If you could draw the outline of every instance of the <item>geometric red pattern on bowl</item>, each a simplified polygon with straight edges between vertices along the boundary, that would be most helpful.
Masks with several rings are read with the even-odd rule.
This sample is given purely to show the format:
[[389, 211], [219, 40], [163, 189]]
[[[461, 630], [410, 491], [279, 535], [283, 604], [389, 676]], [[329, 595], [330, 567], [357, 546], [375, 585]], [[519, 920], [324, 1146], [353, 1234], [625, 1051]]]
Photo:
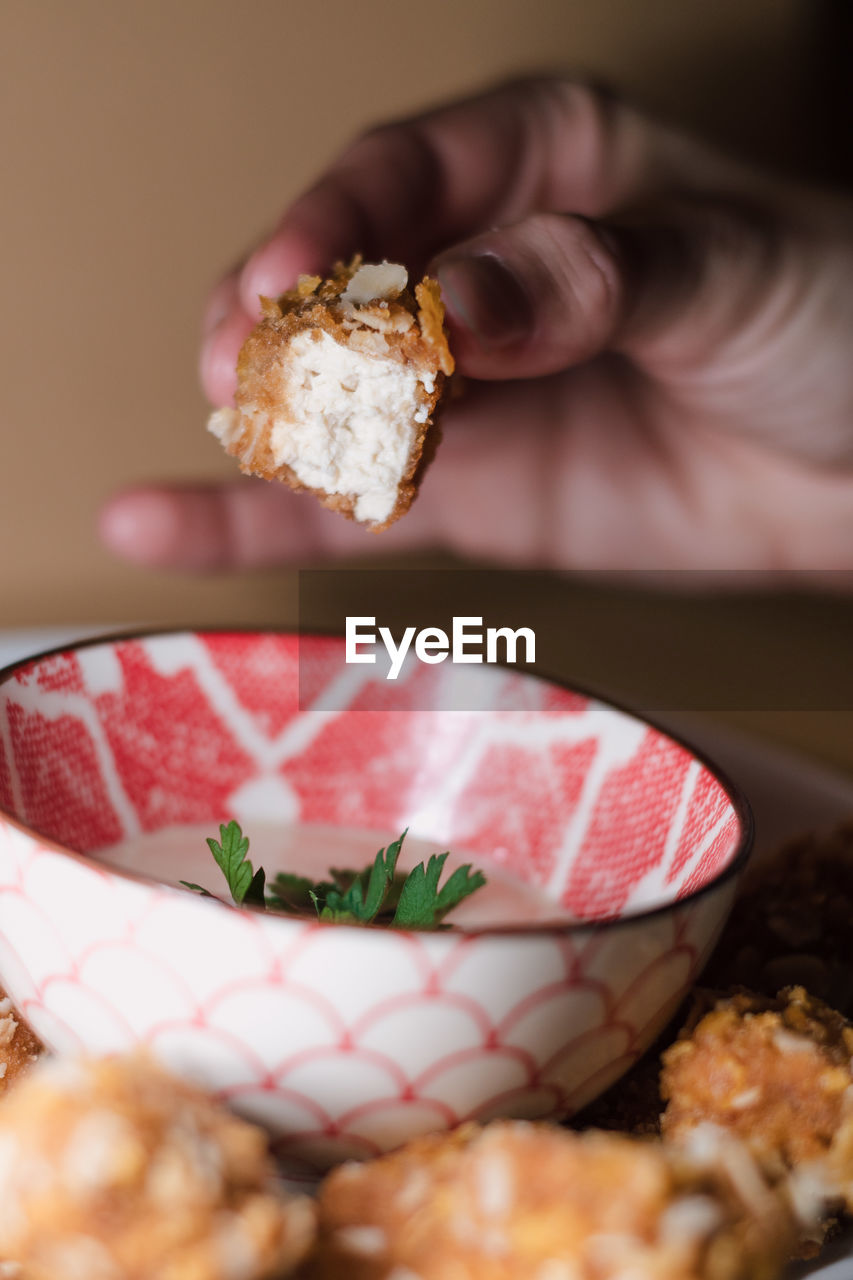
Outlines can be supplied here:
[[[55, 1051], [112, 1052], [145, 1043], [173, 1069], [204, 1082], [276, 1133], [283, 1151], [312, 1165], [382, 1150], [415, 1133], [493, 1115], [563, 1116], [582, 1106], [619, 1076], [653, 1040], [705, 962], [730, 908], [751, 832], [743, 804], [692, 751], [635, 717], [578, 693], [501, 667], [478, 670], [487, 699], [479, 710], [435, 710], [446, 669], [418, 665], [391, 687], [369, 667], [345, 667], [339, 639], [258, 633], [180, 633], [81, 646], [18, 665], [0, 683], [0, 980]], [[240, 910], [98, 864], [92, 855], [133, 834], [185, 823], [268, 817], [273, 810], [289, 821], [331, 823], [422, 836], [502, 864], [572, 910], [580, 923], [421, 934], [331, 926]]]

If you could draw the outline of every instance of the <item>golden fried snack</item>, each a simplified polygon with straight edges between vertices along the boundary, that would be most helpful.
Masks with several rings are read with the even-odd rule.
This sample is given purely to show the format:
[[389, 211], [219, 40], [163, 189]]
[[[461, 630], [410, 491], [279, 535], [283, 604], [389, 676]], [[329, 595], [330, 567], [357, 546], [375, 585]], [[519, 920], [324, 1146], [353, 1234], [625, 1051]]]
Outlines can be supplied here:
[[677, 1042], [664, 1052], [661, 1090], [667, 1106], [662, 1118], [663, 1137], [677, 1142], [699, 1124], [711, 1122], [728, 1130], [746, 1143], [768, 1176], [777, 1180], [794, 1168], [826, 1157], [841, 1119], [843, 1096], [852, 1083], [853, 1029], [841, 1015], [807, 994], [803, 987], [792, 987], [770, 1000], [744, 993], [720, 1001], [694, 1026], [688, 1025]]
[[236, 408], [217, 410], [208, 425], [245, 472], [311, 491], [327, 506], [380, 531], [401, 516], [411, 505], [424, 461], [424, 446], [444, 384], [454, 366], [443, 327], [444, 311], [436, 281], [426, 278], [410, 290], [406, 268], [393, 263], [363, 264], [357, 257], [346, 267], [339, 263], [331, 279], [302, 275], [295, 289], [276, 300], [262, 299], [263, 318], [247, 339], [238, 358]]
[[853, 823], [846, 823], [827, 835], [810, 834], [788, 844], [767, 864], [754, 869], [745, 880], [731, 916], [702, 979], [707, 985], [724, 990], [739, 985], [772, 997], [784, 986], [800, 985], [844, 1014], [853, 1013]]
[[827, 1178], [829, 1187], [835, 1192], [849, 1214], [853, 1214], [853, 1096], [849, 1095], [843, 1099], [842, 1114], [838, 1129], [833, 1137], [827, 1161]]
[[143, 1057], [98, 1061], [44, 1059], [0, 1103], [0, 1258], [19, 1264], [28, 1280], [73, 1280], [114, 1277], [118, 1280], [248, 1280], [286, 1273], [310, 1248], [316, 1226], [313, 1205], [304, 1198], [288, 1198], [277, 1189], [264, 1133], [233, 1116], [198, 1089], [174, 1080]]
[[[788, 1217], [779, 1200], [767, 1188], [743, 1146], [725, 1139], [726, 1159], [697, 1161], [685, 1152], [668, 1153], [662, 1144], [591, 1131], [584, 1134], [519, 1122], [495, 1122], [482, 1129], [470, 1124], [452, 1134], [425, 1137], [366, 1165], [347, 1164], [331, 1174], [320, 1189], [320, 1243], [306, 1270], [312, 1280], [379, 1280], [383, 1277], [409, 1280], [583, 1280], [759, 1280], [777, 1275], [789, 1235]], [[738, 1168], [734, 1179], [725, 1162], [730, 1155]]]
[[816, 1213], [806, 1213], [794, 1254], [802, 1258], [814, 1257], [836, 1224], [837, 1195], [827, 1161], [850, 1084], [853, 1030], [841, 1015], [797, 987], [783, 990], [774, 1001], [743, 992], [721, 1001], [702, 1017], [701, 1008], [662, 1058], [661, 1091], [668, 1104], [660, 1123], [665, 1140], [683, 1142], [697, 1126], [712, 1123], [744, 1141], [768, 1178], [787, 1196], [806, 1199]]
[[19, 1079], [22, 1074], [26, 1073], [43, 1052], [42, 1044], [14, 1008], [11, 1001], [0, 987], [0, 1097]]

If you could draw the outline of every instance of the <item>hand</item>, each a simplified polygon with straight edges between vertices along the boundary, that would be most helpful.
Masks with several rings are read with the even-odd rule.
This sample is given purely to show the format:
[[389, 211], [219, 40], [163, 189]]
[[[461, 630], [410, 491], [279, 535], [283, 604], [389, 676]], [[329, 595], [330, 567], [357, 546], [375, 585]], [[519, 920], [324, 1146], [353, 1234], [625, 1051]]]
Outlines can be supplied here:
[[518, 82], [362, 136], [287, 212], [273, 234], [213, 292], [200, 368], [205, 390], [215, 405], [231, 402], [237, 349], [258, 316], [258, 294], [279, 295], [303, 272], [327, 272], [331, 262], [357, 251], [437, 272], [447, 304], [452, 346], [468, 390], [444, 415], [444, 439], [411, 513], [372, 544], [370, 535], [281, 486], [243, 480], [208, 488], [144, 488], [117, 496], [102, 515], [103, 537], [120, 552], [141, 562], [184, 568], [244, 567], [354, 551], [434, 545], [506, 563], [590, 569], [725, 568], [816, 571], [853, 566], [853, 203], [754, 173], [591, 87], [553, 78]]

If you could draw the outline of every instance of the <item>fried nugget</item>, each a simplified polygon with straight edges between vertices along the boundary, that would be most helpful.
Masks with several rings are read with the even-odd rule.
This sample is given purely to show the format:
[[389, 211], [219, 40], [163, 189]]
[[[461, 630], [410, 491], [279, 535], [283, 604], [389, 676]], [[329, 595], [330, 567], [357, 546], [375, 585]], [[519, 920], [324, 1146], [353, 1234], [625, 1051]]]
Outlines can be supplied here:
[[700, 1123], [713, 1122], [744, 1140], [769, 1177], [777, 1180], [796, 1167], [825, 1157], [841, 1120], [843, 1096], [852, 1083], [853, 1029], [841, 1015], [807, 993], [801, 986], [783, 990], [774, 1001], [743, 992], [722, 1000], [693, 1026], [688, 1025], [674, 1045], [664, 1052], [660, 1091], [667, 1103], [662, 1119], [663, 1137], [676, 1142]]
[[384, 529], [410, 508], [425, 461], [425, 445], [446, 378], [454, 368], [443, 326], [444, 311], [436, 281], [426, 278], [410, 290], [406, 269], [394, 263], [364, 264], [357, 257], [346, 267], [339, 263], [331, 279], [302, 275], [295, 289], [276, 300], [262, 299], [263, 319], [248, 337], [238, 357], [236, 408], [215, 411], [207, 425], [246, 472], [313, 492], [323, 504], [377, 530]]
[[43, 1052], [43, 1047], [41, 1043], [14, 1007], [11, 1001], [0, 987], [0, 1097], [36, 1062]]
[[827, 834], [806, 835], [784, 846], [770, 862], [747, 875], [725, 929], [702, 979], [710, 986], [724, 990], [740, 985], [770, 997], [785, 986], [800, 985], [844, 1014], [853, 1013], [853, 823], [848, 823]]
[[315, 1215], [310, 1200], [286, 1197], [277, 1186], [265, 1134], [214, 1103], [205, 1093], [170, 1077], [143, 1057], [97, 1061], [44, 1059], [0, 1103], [0, 1257], [21, 1266], [28, 1280], [80, 1280], [80, 1276], [138, 1280], [251, 1280], [285, 1273], [303, 1257], [313, 1240]]
[[849, 1092], [843, 1101], [841, 1118], [837, 1131], [833, 1137], [827, 1161], [827, 1177], [830, 1188], [837, 1194], [848, 1214], [853, 1215], [853, 1096]]
[[778, 1274], [790, 1229], [786, 1211], [764, 1183], [745, 1149], [731, 1140], [722, 1142], [738, 1169], [734, 1179], [725, 1161], [694, 1160], [687, 1152], [669, 1153], [662, 1144], [591, 1131], [584, 1134], [521, 1122], [495, 1122], [482, 1128], [470, 1124], [451, 1134], [429, 1136], [365, 1165], [347, 1164], [331, 1174], [320, 1189], [320, 1244], [306, 1271], [313, 1280], [345, 1276], [350, 1280], [449, 1280], [673, 1280], [765, 1280]]
[[[713, 1123], [746, 1143], [765, 1175], [784, 1195], [809, 1201], [794, 1256], [813, 1258], [836, 1225], [838, 1170], [831, 1170], [828, 1162], [853, 1084], [853, 1029], [842, 1016], [798, 987], [783, 990], [775, 1000], [743, 992], [719, 1001], [711, 1011], [694, 1019], [662, 1057], [661, 1092], [667, 1103], [660, 1126], [665, 1140], [683, 1142], [697, 1126]], [[847, 1178], [853, 1186], [853, 1136]]]

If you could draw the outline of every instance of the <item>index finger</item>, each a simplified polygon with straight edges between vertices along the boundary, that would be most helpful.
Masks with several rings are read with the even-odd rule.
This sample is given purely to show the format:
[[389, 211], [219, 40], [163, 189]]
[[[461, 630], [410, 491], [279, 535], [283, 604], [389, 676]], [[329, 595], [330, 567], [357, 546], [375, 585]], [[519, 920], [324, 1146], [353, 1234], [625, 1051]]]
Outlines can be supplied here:
[[602, 91], [557, 76], [515, 81], [479, 95], [367, 133], [348, 148], [315, 185], [292, 205], [269, 240], [250, 257], [240, 279], [240, 295], [246, 312], [257, 314], [259, 294], [275, 296], [291, 286], [299, 272], [327, 274], [331, 263], [359, 251], [369, 258], [397, 259], [419, 274], [434, 252], [490, 226], [515, 221], [534, 211], [569, 212], [595, 218], [618, 211], [647, 192], [680, 183], [702, 186], [731, 173], [734, 167], [680, 134], [648, 121], [641, 113]]

